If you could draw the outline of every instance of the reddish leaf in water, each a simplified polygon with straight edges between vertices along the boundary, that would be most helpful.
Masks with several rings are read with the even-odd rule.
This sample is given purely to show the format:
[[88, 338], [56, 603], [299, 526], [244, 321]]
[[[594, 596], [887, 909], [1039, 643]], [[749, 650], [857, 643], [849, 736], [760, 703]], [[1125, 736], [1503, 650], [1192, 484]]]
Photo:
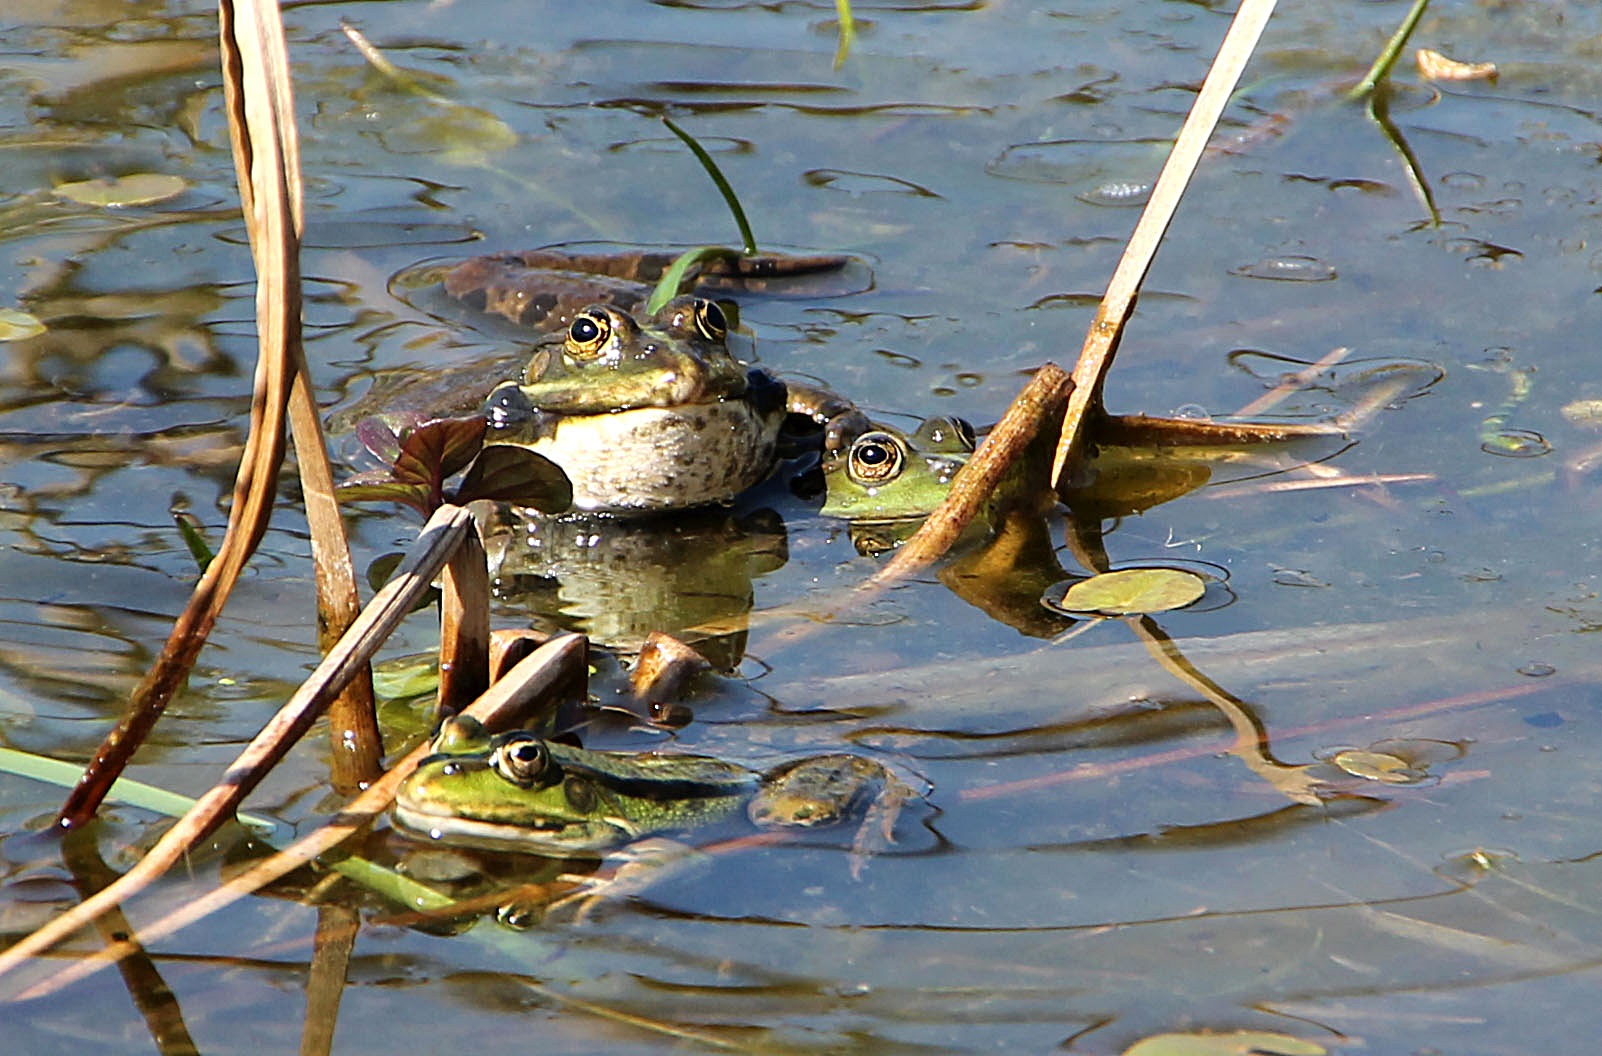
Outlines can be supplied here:
[[426, 517], [432, 511], [428, 504], [430, 488], [422, 483], [397, 481], [384, 469], [358, 475], [338, 484], [338, 493], [340, 500], [348, 502], [393, 502], [416, 509]]
[[398, 431], [391, 422], [378, 418], [365, 419], [357, 427], [358, 438], [368, 449], [383, 458], [385, 451], [394, 451], [389, 469], [361, 474], [341, 484], [340, 495], [349, 501], [393, 501], [419, 510], [426, 518], [445, 501], [444, 482], [471, 462], [481, 447], [486, 425], [482, 416], [427, 421]]
[[505, 445], [492, 445], [482, 450], [457, 491], [456, 502], [463, 503], [476, 499], [492, 499], [534, 508], [547, 514], [563, 512], [572, 505], [572, 485], [560, 467], [545, 457], [520, 447]]
[[357, 439], [368, 452], [387, 464], [392, 464], [399, 455], [401, 450], [398, 430], [386, 419], [374, 416], [363, 419], [357, 423], [355, 431]]
[[444, 480], [468, 465], [481, 448], [487, 422], [480, 416], [460, 418], [438, 419], [426, 422], [412, 429], [401, 438], [400, 453], [393, 463], [392, 472], [397, 480], [424, 482], [441, 486]]

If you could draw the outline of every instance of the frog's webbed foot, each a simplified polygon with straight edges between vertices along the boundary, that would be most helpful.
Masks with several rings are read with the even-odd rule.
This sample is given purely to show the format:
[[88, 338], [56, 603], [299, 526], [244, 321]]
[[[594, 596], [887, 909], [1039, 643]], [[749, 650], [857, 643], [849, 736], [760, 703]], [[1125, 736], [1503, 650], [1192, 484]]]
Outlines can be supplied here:
[[892, 773], [887, 772], [881, 787], [864, 812], [862, 821], [853, 839], [849, 861], [852, 880], [859, 880], [868, 858], [883, 851], [894, 843], [894, 829], [905, 804], [920, 797], [918, 791]]
[[662, 880], [679, 875], [710, 860], [708, 855], [686, 844], [666, 838], [656, 837], [637, 841], [608, 855], [598, 872], [586, 875], [565, 874], [557, 879], [575, 884], [577, 889], [549, 905], [546, 916], [575, 905], [573, 922], [582, 925], [603, 903], [638, 896]]

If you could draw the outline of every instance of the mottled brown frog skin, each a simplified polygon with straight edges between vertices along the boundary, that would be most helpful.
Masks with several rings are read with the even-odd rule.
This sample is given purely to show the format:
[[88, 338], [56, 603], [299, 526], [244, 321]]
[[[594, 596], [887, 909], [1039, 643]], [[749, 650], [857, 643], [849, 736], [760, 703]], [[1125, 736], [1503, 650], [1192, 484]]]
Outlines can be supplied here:
[[[578, 312], [593, 305], [605, 305], [636, 316], [643, 310], [652, 288], [680, 254], [671, 251], [585, 252], [553, 247], [475, 257], [458, 265], [444, 277], [445, 292], [481, 310], [530, 328], [557, 333], [569, 327]], [[694, 292], [704, 297], [714, 293], [761, 290], [771, 281], [842, 270], [850, 259], [839, 255], [759, 256], [711, 259], [701, 265]]]
[[727, 349], [725, 318], [716, 303], [685, 295], [670, 302], [662, 311], [641, 321], [611, 305], [593, 304], [576, 313], [565, 334], [539, 344], [521, 378], [500, 384], [484, 406], [491, 430], [485, 444], [513, 444], [537, 451], [560, 466], [573, 484], [575, 509], [588, 512], [641, 513], [685, 508], [727, 500], [762, 480], [773, 466], [778, 432], [788, 404], [784, 387], [764, 372], [744, 368]]

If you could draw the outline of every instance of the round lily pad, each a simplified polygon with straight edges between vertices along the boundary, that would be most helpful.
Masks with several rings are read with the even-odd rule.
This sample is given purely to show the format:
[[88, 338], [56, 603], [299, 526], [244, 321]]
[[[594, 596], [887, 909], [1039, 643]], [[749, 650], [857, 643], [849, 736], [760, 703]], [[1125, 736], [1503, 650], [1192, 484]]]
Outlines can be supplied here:
[[1129, 616], [1165, 612], [1191, 605], [1203, 597], [1208, 584], [1201, 576], [1187, 570], [1159, 567], [1145, 567], [1119, 570], [1098, 575], [1072, 583], [1059, 601], [1047, 603], [1052, 608], [1071, 615]]
[[102, 178], [58, 184], [54, 190], [57, 195], [85, 205], [113, 208], [151, 204], [176, 197], [187, 189], [188, 182], [176, 175], [153, 173], [139, 173], [112, 179]]

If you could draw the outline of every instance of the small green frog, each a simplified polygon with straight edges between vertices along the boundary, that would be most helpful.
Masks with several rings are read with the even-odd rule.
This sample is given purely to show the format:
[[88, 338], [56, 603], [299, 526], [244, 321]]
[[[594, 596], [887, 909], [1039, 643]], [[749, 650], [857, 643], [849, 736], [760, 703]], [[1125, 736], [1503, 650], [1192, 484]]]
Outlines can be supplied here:
[[427, 837], [466, 846], [575, 857], [599, 857], [610, 849], [656, 833], [686, 831], [736, 817], [741, 811], [759, 827], [817, 827], [838, 823], [870, 796], [879, 804], [910, 797], [911, 790], [879, 764], [864, 757], [840, 753], [805, 757], [760, 772], [710, 756], [590, 751], [546, 740], [524, 730], [489, 736], [474, 719], [448, 719], [435, 739], [434, 752], [398, 788], [393, 815], [401, 827]]

